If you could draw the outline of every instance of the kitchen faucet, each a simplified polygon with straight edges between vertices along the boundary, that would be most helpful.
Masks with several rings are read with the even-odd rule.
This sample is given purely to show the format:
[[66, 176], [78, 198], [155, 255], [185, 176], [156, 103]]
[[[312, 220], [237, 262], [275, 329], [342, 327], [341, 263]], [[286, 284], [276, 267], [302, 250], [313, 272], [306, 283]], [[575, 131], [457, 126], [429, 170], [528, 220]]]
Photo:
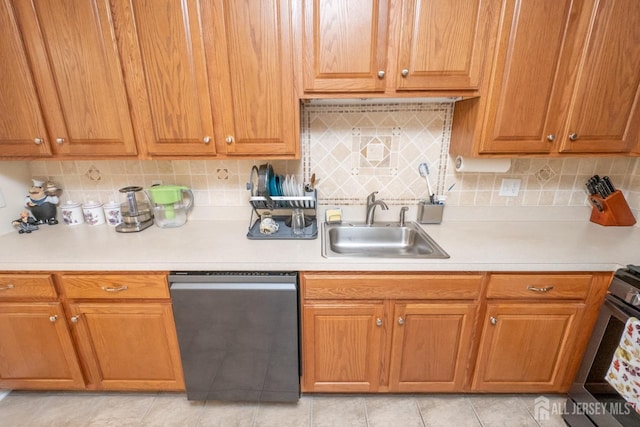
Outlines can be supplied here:
[[376, 206], [380, 206], [384, 210], [388, 210], [388, 207], [386, 203], [382, 201], [375, 201], [375, 195], [379, 192], [375, 191], [368, 195], [367, 198], [366, 222], [367, 225], [374, 225], [374, 218], [375, 210]]

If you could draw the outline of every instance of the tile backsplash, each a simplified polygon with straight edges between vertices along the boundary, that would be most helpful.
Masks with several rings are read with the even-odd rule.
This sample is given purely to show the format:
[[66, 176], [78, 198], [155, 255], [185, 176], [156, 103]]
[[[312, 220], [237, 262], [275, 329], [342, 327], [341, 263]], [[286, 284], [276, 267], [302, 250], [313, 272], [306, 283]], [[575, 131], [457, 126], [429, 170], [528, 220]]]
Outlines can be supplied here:
[[[593, 174], [609, 175], [614, 183], [623, 190], [630, 205], [636, 211], [640, 209], [640, 160], [626, 157], [546, 159], [514, 159], [508, 173], [457, 173], [448, 152], [454, 104], [450, 103], [351, 103], [337, 104], [311, 103], [302, 105], [301, 161], [272, 161], [274, 168], [279, 174], [293, 174], [307, 183], [312, 172], [316, 174], [320, 202], [326, 204], [363, 204], [367, 193], [379, 190], [379, 198], [390, 204], [411, 204], [427, 196], [427, 184], [418, 171], [419, 164], [426, 161], [430, 170], [430, 181], [436, 193], [447, 195], [447, 205], [466, 206], [580, 206], [587, 204], [583, 183]], [[117, 189], [130, 185], [149, 186], [156, 182], [189, 185], [194, 191], [197, 206], [241, 206], [247, 204], [248, 193], [245, 187], [252, 166], [264, 161], [226, 159], [222, 160], [180, 160], [30, 161], [29, 166], [31, 176], [48, 178], [56, 182], [63, 190], [62, 200], [87, 201], [121, 200]], [[517, 197], [500, 196], [499, 192], [503, 178], [521, 179], [520, 191]], [[25, 194], [29, 184], [25, 182]]]

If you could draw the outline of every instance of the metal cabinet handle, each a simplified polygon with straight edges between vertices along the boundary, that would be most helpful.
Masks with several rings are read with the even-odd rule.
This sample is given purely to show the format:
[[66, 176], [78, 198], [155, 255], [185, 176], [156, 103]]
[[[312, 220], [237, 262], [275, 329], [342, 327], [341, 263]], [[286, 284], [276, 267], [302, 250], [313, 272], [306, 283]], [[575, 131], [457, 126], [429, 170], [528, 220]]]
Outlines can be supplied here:
[[205, 144], [209, 144], [211, 140], [211, 137], [207, 136], [206, 135], [203, 139], [203, 141]]
[[230, 135], [225, 138], [226, 143], [230, 145], [231, 144], [235, 141], [234, 140], [233, 136]]
[[540, 288], [532, 286], [527, 286], [527, 289], [534, 292], [545, 293], [550, 291], [555, 287], [551, 286], [547, 286], [543, 288]]
[[382, 319], [378, 318], [376, 320], [376, 325], [378, 326], [382, 326], [383, 322], [382, 323]]
[[555, 134], [548, 134], [546, 138], [549, 142], [553, 142], [555, 139]]
[[78, 323], [80, 315], [74, 315], [76, 316], [72, 316], [70, 319], [72, 323]]
[[128, 286], [124, 285], [117, 287], [109, 287], [105, 286], [101, 287], [101, 289], [107, 292], [117, 292], [124, 291], [128, 289]]
[[399, 325], [403, 325], [405, 323], [405, 319], [402, 317], [398, 317], [398, 323]]
[[578, 135], [575, 133], [571, 133], [568, 137], [570, 141], [576, 141], [578, 139]]
[[498, 322], [497, 318], [492, 316], [490, 318], [490, 322], [492, 325], [496, 325]]
[[379, 79], [383, 79], [385, 76], [385, 72], [384, 70], [380, 70], [380, 72], [379, 70], [377, 74], [379, 78]]
[[64, 143], [65, 139], [63, 138], [56, 138], [56, 143], [60, 144]]
[[4, 290], [8, 290], [16, 288], [14, 284], [8, 284], [8, 285], [0, 287], [0, 291]]
[[49, 318], [50, 322], [52, 322], [52, 323], [57, 321], [58, 317], [57, 315], [51, 315]]
[[403, 77], [407, 77], [409, 73], [409, 70], [407, 69], [402, 69], [401, 74]]
[[43, 138], [40, 138], [38, 137], [34, 139], [34, 143], [37, 145], [41, 145], [44, 141]]

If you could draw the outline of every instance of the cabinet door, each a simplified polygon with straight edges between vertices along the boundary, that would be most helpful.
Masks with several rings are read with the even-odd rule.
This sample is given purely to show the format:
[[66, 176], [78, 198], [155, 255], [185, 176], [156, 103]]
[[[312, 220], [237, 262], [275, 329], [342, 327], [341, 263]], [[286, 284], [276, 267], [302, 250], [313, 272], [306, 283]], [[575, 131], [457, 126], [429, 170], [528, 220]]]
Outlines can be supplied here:
[[384, 310], [383, 302], [378, 303], [308, 304], [303, 307], [303, 376], [302, 387], [303, 391], [330, 392], [376, 392], [380, 383], [384, 322], [383, 314]]
[[640, 4], [635, 0], [611, 0], [597, 2], [588, 33], [571, 103], [571, 110], [566, 131], [562, 138], [561, 152], [621, 153], [629, 151], [632, 145], [637, 139], [640, 127], [640, 25]]
[[64, 156], [113, 156], [136, 155], [136, 148], [128, 103], [108, 0], [52, 0], [31, 2], [14, 0], [14, 5], [27, 49], [50, 135], [54, 140], [52, 146], [55, 153]]
[[577, 319], [585, 305], [577, 303], [557, 304], [547, 304], [489, 303], [487, 308], [472, 390], [492, 392], [567, 392], [562, 387], [566, 366], [569, 361], [576, 335], [581, 334]]
[[389, 0], [304, 0], [303, 5], [303, 45], [304, 65], [303, 78], [305, 92], [384, 92], [387, 54]]
[[65, 319], [64, 313], [60, 303], [0, 303], [0, 388], [37, 389], [83, 389], [85, 384]]
[[464, 303], [396, 303], [395, 307], [393, 340], [391, 358], [389, 389], [393, 392], [462, 391], [465, 385], [468, 362], [471, 351], [471, 339], [475, 323], [476, 304]]
[[497, 23], [499, 12], [499, 2], [492, 0], [404, 0], [403, 6], [396, 85], [397, 89], [419, 90], [430, 89], [478, 89], [481, 77], [491, 31]]
[[153, 0], [129, 2], [113, 2], [115, 12], [127, 22], [120, 33], [124, 44], [123, 49], [131, 52], [128, 65], [134, 70], [127, 77], [138, 96], [134, 96], [139, 105], [132, 106], [136, 120], [136, 128], [144, 128], [144, 142], [147, 153], [151, 155], [215, 155], [212, 103], [210, 94], [204, 45], [204, 35], [199, 3], [195, 0], [163, 2], [162, 8]]
[[16, 22], [14, 10], [9, 0], [1, 0], [0, 5], [0, 49], [3, 59], [0, 69], [0, 80], [2, 99], [0, 106], [0, 157], [45, 156], [51, 155], [48, 137], [41, 109], [42, 108], [30, 70], [23, 42]]
[[562, 63], [563, 54], [568, 57], [583, 20], [588, 17], [590, 1], [580, 2], [569, 0], [546, 1], [526, 0], [505, 0], [502, 23], [499, 30], [497, 53], [488, 97], [487, 114], [480, 147], [480, 153], [549, 153], [554, 147], [553, 141], [560, 136], [565, 118], [560, 115], [560, 100], [563, 96], [569, 64]]
[[171, 303], [158, 303], [147, 302], [138, 304], [132, 303], [71, 303], [71, 320], [82, 355], [87, 364], [91, 378], [91, 387], [106, 390], [184, 390], [184, 385], [179, 350], [171, 307]]
[[211, 21], [213, 37], [204, 41], [212, 43], [207, 50], [214, 53], [215, 61], [212, 70], [211, 84], [218, 104], [215, 109], [217, 128], [216, 138], [224, 145], [220, 150], [232, 155], [275, 157], [294, 157], [299, 155], [298, 141], [299, 135], [299, 108], [294, 89], [292, 28], [291, 23], [291, 0], [268, 1], [236, 0], [214, 0], [204, 3], [204, 16]]

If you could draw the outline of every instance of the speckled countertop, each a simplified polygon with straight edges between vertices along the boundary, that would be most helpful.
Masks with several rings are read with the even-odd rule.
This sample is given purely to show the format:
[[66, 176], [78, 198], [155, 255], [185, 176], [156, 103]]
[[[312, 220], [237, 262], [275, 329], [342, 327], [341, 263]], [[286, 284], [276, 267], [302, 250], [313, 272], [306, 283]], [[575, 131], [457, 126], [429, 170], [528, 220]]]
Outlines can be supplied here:
[[[482, 211], [481, 213], [452, 208], [447, 210], [442, 224], [422, 226], [449, 255], [449, 259], [324, 258], [321, 253], [321, 236], [314, 240], [250, 240], [246, 238], [249, 216], [247, 208], [226, 209], [223, 213], [202, 210], [192, 216], [185, 226], [173, 229], [161, 229], [154, 226], [139, 233], [116, 233], [112, 227], [83, 225], [70, 227], [63, 224], [44, 226], [29, 235], [13, 232], [0, 236], [0, 271], [52, 271], [75, 270], [130, 271], [141, 270], [154, 271], [177, 270], [258, 271], [286, 270], [311, 271], [607, 271], [613, 271], [621, 265], [640, 262], [640, 227], [605, 227], [588, 222], [588, 210], [573, 211], [569, 214], [556, 209], [551, 217], [546, 211], [528, 215], [498, 214]], [[358, 212], [347, 209], [344, 218], [360, 220]], [[385, 212], [376, 220], [384, 222], [396, 214]]]

